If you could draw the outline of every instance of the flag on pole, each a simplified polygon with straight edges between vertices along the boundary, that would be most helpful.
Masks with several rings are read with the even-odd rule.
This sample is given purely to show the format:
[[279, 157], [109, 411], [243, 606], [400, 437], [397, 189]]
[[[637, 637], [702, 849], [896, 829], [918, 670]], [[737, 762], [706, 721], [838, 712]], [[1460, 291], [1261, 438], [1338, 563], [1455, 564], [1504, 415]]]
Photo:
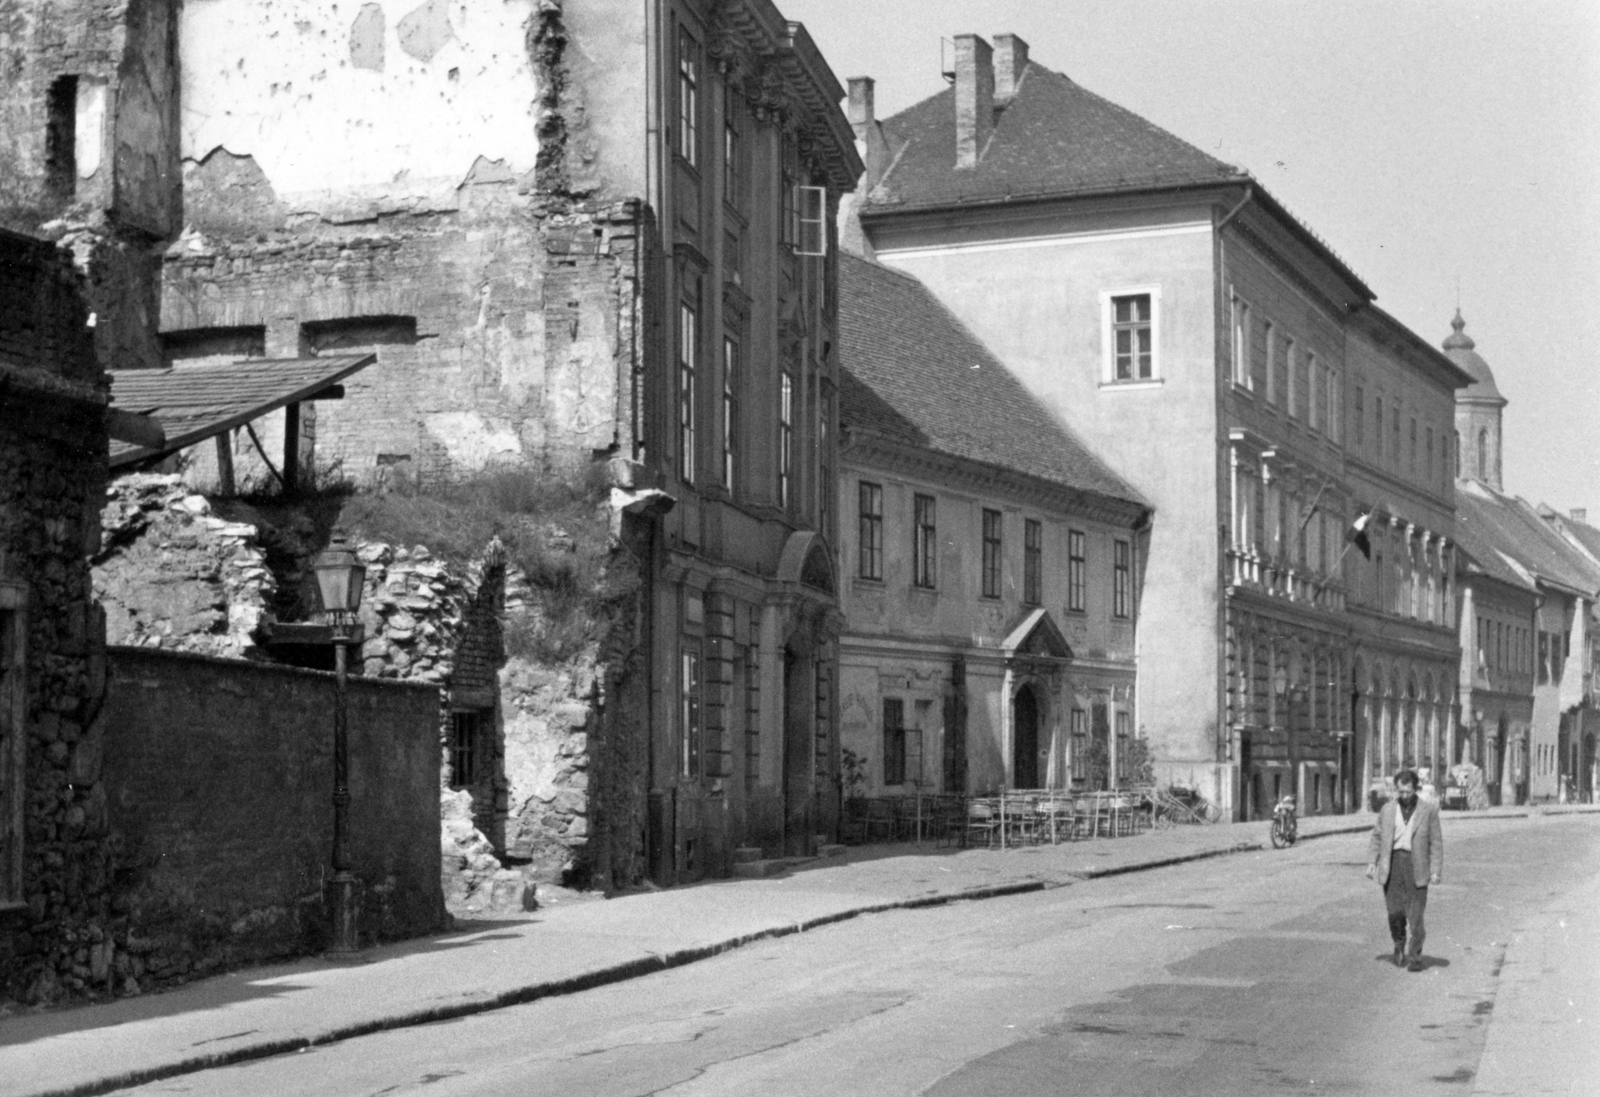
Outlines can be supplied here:
[[1357, 548], [1367, 560], [1371, 560], [1371, 545], [1367, 530], [1372, 518], [1372, 512], [1369, 510], [1356, 518], [1346, 531], [1346, 540]]

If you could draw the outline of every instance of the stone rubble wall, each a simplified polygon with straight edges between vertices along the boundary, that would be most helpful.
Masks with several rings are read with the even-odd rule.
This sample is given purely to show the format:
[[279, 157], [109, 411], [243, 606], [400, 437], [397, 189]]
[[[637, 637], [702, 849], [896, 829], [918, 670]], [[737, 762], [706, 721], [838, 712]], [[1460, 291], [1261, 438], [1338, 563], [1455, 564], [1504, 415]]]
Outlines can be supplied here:
[[[468, 792], [441, 786], [443, 872], [447, 902], [457, 912], [520, 907], [525, 885], [586, 877], [593, 860], [632, 866], [633, 856], [598, 856], [593, 846], [590, 761], [608, 672], [600, 646], [592, 644], [566, 664], [554, 667], [502, 651], [486, 677], [496, 703], [492, 783]], [[291, 588], [312, 582], [307, 560], [283, 557], [313, 543], [292, 516], [262, 511], [256, 524], [221, 519], [215, 512], [246, 513], [231, 500], [214, 505], [174, 475], [138, 474], [119, 478], [108, 490], [102, 521], [105, 548], [95, 557], [94, 588], [106, 611], [110, 643], [232, 658], [269, 659], [265, 643], [275, 619], [274, 606], [297, 604]], [[428, 683], [449, 692], [457, 656], [469, 652], [482, 661], [485, 646], [468, 637], [472, 603], [486, 575], [485, 558], [463, 565], [443, 559], [424, 547], [356, 540], [356, 552], [368, 569], [359, 616], [365, 635], [351, 671], [369, 678]], [[542, 610], [537, 593], [518, 569], [509, 567], [495, 628], [536, 627]], [[638, 828], [631, 823], [606, 836], [632, 843]], [[441, 752], [448, 752], [448, 716], [440, 728]], [[625, 867], [621, 878], [637, 883], [638, 873]]]

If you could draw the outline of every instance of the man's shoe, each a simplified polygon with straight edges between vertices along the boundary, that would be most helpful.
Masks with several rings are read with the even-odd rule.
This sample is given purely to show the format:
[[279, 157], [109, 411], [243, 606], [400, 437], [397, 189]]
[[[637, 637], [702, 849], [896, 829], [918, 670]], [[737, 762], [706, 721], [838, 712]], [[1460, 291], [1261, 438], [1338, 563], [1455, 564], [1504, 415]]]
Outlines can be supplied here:
[[1406, 962], [1404, 954], [1404, 944], [1399, 944], [1394, 947], [1392, 962], [1397, 967], [1402, 967], [1406, 966]]
[[1407, 966], [1407, 970], [1413, 973], [1422, 972], [1425, 968], [1423, 961], [1419, 958], [1410, 961]]

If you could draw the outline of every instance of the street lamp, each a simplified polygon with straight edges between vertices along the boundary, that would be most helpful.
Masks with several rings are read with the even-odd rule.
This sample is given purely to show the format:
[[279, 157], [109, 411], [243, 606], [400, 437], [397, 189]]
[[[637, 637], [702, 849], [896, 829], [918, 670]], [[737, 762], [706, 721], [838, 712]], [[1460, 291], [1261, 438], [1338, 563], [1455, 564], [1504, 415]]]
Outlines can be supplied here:
[[355, 615], [361, 600], [365, 570], [341, 530], [335, 530], [328, 547], [317, 555], [313, 563], [323, 608], [329, 621], [335, 653], [336, 694], [334, 712], [334, 810], [331, 951], [346, 952], [357, 950], [356, 879], [352, 873], [348, 844], [348, 813], [349, 801], [346, 681], [347, 675], [347, 649], [354, 637]]

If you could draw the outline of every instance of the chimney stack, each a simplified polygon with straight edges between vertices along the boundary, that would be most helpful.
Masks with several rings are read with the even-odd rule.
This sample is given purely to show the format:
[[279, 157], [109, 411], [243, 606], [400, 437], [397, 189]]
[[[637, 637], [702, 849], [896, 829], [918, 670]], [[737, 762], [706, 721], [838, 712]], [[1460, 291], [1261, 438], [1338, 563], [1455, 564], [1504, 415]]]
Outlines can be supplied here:
[[955, 37], [956, 168], [970, 168], [976, 166], [993, 128], [995, 85], [992, 48], [983, 38], [975, 34], [966, 34]]
[[881, 128], [875, 117], [875, 81], [868, 77], [853, 77], [848, 79], [848, 117], [854, 131], [857, 150], [865, 166], [865, 177], [860, 192], [862, 196], [871, 191], [881, 178], [887, 163], [887, 143]]
[[1572, 508], [1570, 514], [1573, 521], [1587, 525], [1587, 513], [1586, 508]]
[[848, 118], [854, 128], [857, 141], [863, 139], [865, 128], [875, 122], [875, 82], [871, 77], [849, 77], [848, 84]]
[[999, 34], [994, 37], [994, 97], [997, 105], [1004, 106], [1014, 97], [1028, 64], [1029, 45], [1016, 34]]

